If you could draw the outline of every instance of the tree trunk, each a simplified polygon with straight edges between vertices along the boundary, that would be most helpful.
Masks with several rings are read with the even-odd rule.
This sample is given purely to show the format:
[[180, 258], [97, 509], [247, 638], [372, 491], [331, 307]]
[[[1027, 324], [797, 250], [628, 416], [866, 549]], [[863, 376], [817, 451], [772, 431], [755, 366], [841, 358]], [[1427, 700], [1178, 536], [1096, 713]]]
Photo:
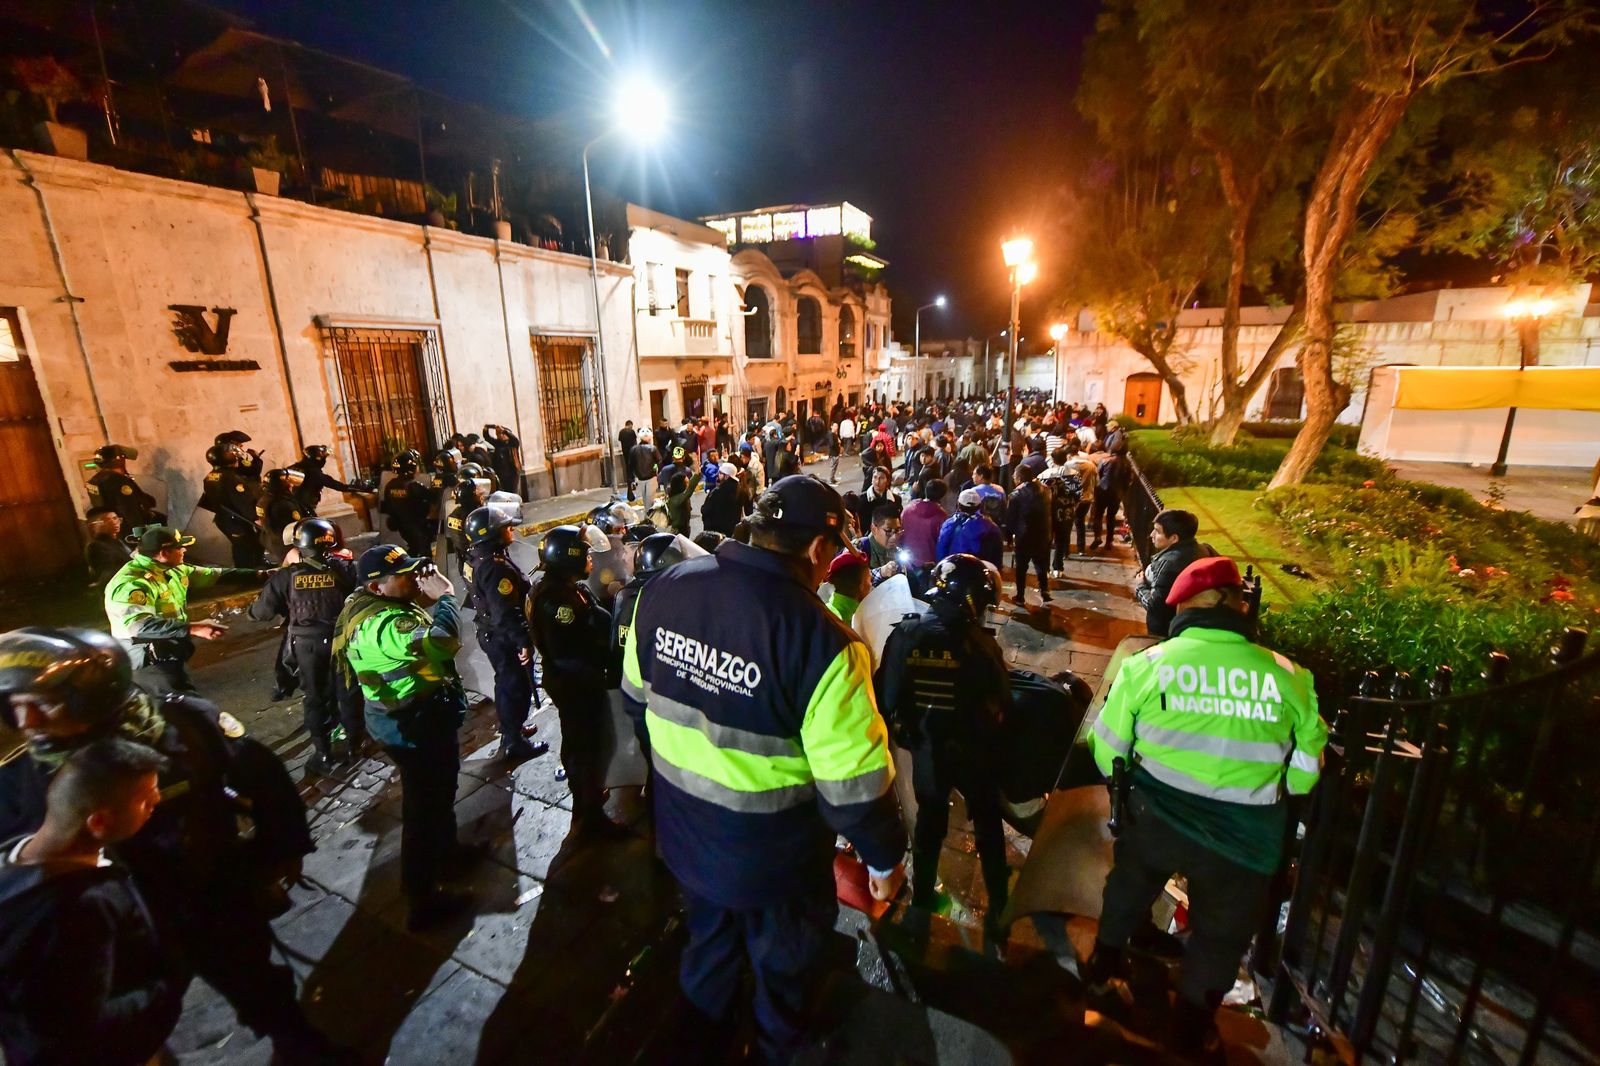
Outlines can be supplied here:
[[1209, 442], [1212, 446], [1225, 447], [1233, 445], [1244, 420], [1246, 405], [1249, 399], [1236, 394], [1230, 395], [1225, 391], [1222, 411], [1212, 423]]
[[1350, 389], [1334, 379], [1331, 367], [1331, 339], [1335, 326], [1331, 295], [1314, 304], [1308, 291], [1307, 339], [1296, 359], [1304, 377], [1307, 412], [1304, 424], [1269, 484], [1268, 489], [1302, 482], [1309, 473], [1325, 446], [1338, 415], [1349, 402]]
[[1249, 403], [1271, 373], [1283, 351], [1301, 332], [1304, 321], [1304, 297], [1294, 306], [1275, 337], [1247, 377], [1232, 390], [1224, 386], [1222, 411], [1213, 424], [1209, 442], [1214, 446], [1231, 446], [1235, 441]]

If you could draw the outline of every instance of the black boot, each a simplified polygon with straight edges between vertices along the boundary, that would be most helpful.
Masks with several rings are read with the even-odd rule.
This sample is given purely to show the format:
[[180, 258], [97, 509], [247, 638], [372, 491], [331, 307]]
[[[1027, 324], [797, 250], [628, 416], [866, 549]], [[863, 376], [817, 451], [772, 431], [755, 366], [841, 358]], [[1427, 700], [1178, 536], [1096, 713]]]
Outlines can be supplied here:
[[942, 843], [938, 849], [913, 849], [913, 860], [911, 906], [931, 912], [937, 905], [938, 861]]
[[1225, 1052], [1214, 1020], [1221, 996], [1211, 997], [1218, 1001], [1198, 1005], [1180, 994], [1175, 1001], [1170, 1033], [1170, 1047], [1174, 1053], [1192, 1062], [1208, 1065], [1225, 1063]]

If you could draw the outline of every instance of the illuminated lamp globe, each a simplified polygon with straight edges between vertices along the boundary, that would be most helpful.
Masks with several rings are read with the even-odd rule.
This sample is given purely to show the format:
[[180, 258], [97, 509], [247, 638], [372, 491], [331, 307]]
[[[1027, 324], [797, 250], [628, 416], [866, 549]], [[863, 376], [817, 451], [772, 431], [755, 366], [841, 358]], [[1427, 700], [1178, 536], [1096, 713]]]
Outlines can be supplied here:
[[635, 78], [626, 82], [619, 88], [613, 104], [613, 117], [617, 130], [636, 143], [648, 143], [657, 138], [670, 121], [670, 104], [665, 91], [658, 85], [644, 78]]

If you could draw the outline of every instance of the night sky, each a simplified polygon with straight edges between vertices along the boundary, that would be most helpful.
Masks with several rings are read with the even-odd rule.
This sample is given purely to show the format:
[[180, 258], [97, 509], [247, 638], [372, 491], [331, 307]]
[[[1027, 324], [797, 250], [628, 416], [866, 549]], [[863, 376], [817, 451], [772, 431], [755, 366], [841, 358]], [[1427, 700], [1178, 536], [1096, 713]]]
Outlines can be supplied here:
[[[896, 298], [897, 333], [910, 345], [910, 308], [945, 292], [952, 307], [923, 313], [924, 336], [983, 335], [1004, 328], [1008, 294], [998, 245], [1014, 229], [1043, 231], [1052, 194], [1085, 134], [1072, 105], [1083, 38], [1093, 29], [1095, 0], [981, 4], [920, 0], [773, 3], [682, 0], [649, 3], [612, 0], [387, 0], [213, 0], [259, 29], [404, 74], [431, 90], [500, 110], [598, 131], [605, 120], [610, 88], [626, 73], [645, 68], [670, 88], [676, 124], [648, 157], [619, 144], [602, 145], [590, 156], [594, 179], [633, 201], [686, 217], [778, 203], [849, 200], [874, 216], [877, 251], [891, 262], [886, 278]], [[1042, 278], [1024, 299], [1024, 336], [1043, 338], [1050, 269], [1048, 249], [1040, 248]]]

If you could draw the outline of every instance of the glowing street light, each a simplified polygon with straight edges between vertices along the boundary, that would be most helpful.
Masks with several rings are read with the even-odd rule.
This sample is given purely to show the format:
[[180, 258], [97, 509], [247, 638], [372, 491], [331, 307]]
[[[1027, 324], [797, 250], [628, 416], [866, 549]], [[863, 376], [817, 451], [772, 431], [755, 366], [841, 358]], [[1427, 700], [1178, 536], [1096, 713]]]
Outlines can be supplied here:
[[[1502, 309], [1505, 317], [1517, 326], [1519, 337], [1519, 372], [1538, 362], [1539, 335], [1543, 320], [1555, 310], [1555, 301], [1543, 297], [1530, 299], [1514, 299], [1507, 302]], [[1490, 467], [1490, 476], [1503, 477], [1507, 472], [1507, 457], [1517, 411], [1514, 405], [1508, 408], [1507, 418], [1495, 462]]]
[[1005, 264], [1009, 269], [1011, 277], [1010, 337], [1008, 371], [1008, 409], [1006, 421], [1009, 428], [1016, 401], [1015, 371], [1019, 350], [1019, 317], [1021, 288], [1037, 278], [1037, 265], [1033, 259], [1034, 245], [1032, 240], [1025, 236], [1017, 236], [1002, 243], [1001, 248]]
[[922, 311], [932, 308], [943, 309], [946, 305], [946, 297], [940, 294], [933, 301], [917, 308], [914, 320], [914, 346], [912, 370], [913, 377], [912, 386], [912, 400], [915, 407], [921, 374], [919, 369], [922, 356], [920, 345], [920, 315]]
[[612, 435], [610, 429], [603, 327], [598, 287], [598, 264], [588, 154], [594, 145], [613, 134], [619, 134], [638, 146], [656, 142], [670, 121], [670, 105], [665, 90], [642, 76], [626, 80], [619, 88], [612, 104], [612, 126], [589, 141], [582, 150], [582, 162], [587, 220], [591, 283], [596, 331], [596, 359], [598, 366], [600, 421], [606, 452], [603, 484], [615, 485], [616, 474]]

